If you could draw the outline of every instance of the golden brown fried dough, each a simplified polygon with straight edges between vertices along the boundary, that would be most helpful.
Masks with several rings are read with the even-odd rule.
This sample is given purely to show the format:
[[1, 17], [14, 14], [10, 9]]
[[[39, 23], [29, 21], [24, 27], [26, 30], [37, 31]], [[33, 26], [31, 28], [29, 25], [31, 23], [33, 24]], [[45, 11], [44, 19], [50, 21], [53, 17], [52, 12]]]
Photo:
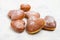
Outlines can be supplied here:
[[22, 20], [14, 20], [16, 21], [11, 21], [11, 26], [13, 30], [14, 28], [14, 31], [19, 32], [20, 32], [20, 33], [24, 31], [25, 27], [25, 22]]
[[12, 10], [10, 11], [9, 11], [8, 15], [12, 20], [16, 20], [23, 19], [25, 16], [24, 12], [21, 10]]
[[21, 4], [20, 7], [20, 9], [24, 11], [25, 12], [29, 11], [31, 7], [29, 4]]
[[40, 18], [40, 14], [38, 12], [30, 11], [29, 12], [25, 12], [25, 16], [27, 19], [33, 16], [37, 18]]
[[43, 29], [51, 31], [55, 30], [56, 26], [56, 22], [54, 18], [50, 16], [46, 16], [45, 19], [45, 25]]
[[37, 33], [38, 32], [44, 27], [45, 21], [41, 18], [35, 18], [37, 19], [33, 18], [35, 19], [30, 18], [29, 20], [28, 18], [27, 25], [26, 29], [28, 33], [33, 34]]

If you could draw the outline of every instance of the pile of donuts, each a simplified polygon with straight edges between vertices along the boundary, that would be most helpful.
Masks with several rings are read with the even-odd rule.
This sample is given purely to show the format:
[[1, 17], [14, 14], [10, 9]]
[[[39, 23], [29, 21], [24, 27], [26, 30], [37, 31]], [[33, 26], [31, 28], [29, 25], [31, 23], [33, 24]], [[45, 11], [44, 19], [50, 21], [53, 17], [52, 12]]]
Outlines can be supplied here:
[[[8, 12], [8, 16], [11, 20], [11, 24], [10, 22], [11, 26], [11, 27], [15, 32], [22, 33], [26, 28], [27, 33], [31, 34], [35, 34], [41, 31], [41, 30], [54, 31], [56, 27], [56, 23], [55, 19], [51, 16], [47, 16], [44, 18], [40, 18], [40, 13], [32, 11], [30, 11], [31, 7], [29, 4], [22, 4], [21, 3], [20, 8], [19, 10], [11, 10]], [[23, 19], [26, 18], [27, 19], [26, 23], [27, 21], [27, 25]], [[25, 27], [25, 25], [26, 25], [26, 26]]]

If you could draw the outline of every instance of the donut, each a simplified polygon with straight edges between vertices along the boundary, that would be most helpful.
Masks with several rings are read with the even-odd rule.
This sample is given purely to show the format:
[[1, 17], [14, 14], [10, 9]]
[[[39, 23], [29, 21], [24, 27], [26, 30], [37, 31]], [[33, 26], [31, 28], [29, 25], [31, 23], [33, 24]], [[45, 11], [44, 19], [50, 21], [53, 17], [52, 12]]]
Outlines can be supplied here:
[[43, 29], [51, 31], [54, 31], [56, 27], [56, 23], [55, 19], [51, 16], [47, 16], [44, 18], [45, 22], [45, 27], [44, 25]]
[[19, 8], [25, 12], [29, 11], [31, 8], [32, 7], [28, 4], [22, 4], [19, 6], [21, 7]]
[[20, 33], [24, 31], [25, 27], [25, 22], [22, 20], [13, 20], [15, 21], [11, 21], [11, 28], [15, 31]]
[[37, 33], [44, 27], [45, 23], [45, 21], [41, 18], [35, 18], [33, 19], [31, 18], [27, 20], [27, 23], [26, 30], [29, 34], [33, 34]]
[[8, 14], [8, 17], [12, 19], [10, 20], [19, 20], [20, 18], [20, 20], [24, 18], [25, 16], [24, 11], [20, 10], [10, 10]]

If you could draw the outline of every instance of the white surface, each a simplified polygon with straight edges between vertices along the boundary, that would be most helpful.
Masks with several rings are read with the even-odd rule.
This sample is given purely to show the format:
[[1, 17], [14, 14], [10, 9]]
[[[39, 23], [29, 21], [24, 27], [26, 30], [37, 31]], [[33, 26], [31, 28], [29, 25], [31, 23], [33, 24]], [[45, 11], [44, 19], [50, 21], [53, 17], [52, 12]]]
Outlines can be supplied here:
[[[0, 40], [60, 40], [60, 0], [0, 0]], [[53, 16], [55, 19], [57, 23], [57, 26], [55, 31], [50, 31], [52, 32], [48, 31], [45, 31], [43, 30], [37, 34], [33, 35], [29, 35], [28, 32], [27, 34], [25, 30], [23, 33], [17, 33], [13, 31], [10, 27], [10, 21], [7, 16], [9, 10], [14, 9], [19, 9], [20, 4], [23, 4], [21, 3], [26, 3], [30, 4], [32, 8], [31, 7], [31, 11], [35, 11], [40, 13], [41, 15], [41, 17], [45, 17], [47, 15]]]

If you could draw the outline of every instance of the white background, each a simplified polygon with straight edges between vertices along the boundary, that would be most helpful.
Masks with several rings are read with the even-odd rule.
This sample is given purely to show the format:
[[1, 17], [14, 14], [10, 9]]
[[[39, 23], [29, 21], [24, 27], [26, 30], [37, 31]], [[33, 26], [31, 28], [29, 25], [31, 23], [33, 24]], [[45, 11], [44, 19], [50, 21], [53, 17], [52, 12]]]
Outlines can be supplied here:
[[[60, 40], [60, 0], [0, 0], [0, 40]], [[55, 19], [57, 23], [56, 30], [54, 31], [46, 31], [42, 30], [37, 34], [33, 35], [29, 35], [28, 32], [27, 34], [25, 30], [23, 33], [17, 33], [12, 30], [10, 26], [10, 21], [8, 17], [7, 16], [7, 15], [9, 11], [10, 10], [19, 9], [20, 4], [23, 4], [21, 3], [26, 3], [30, 4], [32, 8], [31, 7], [31, 11], [35, 11], [40, 13], [41, 17], [43, 18], [47, 15], [53, 16]]]

